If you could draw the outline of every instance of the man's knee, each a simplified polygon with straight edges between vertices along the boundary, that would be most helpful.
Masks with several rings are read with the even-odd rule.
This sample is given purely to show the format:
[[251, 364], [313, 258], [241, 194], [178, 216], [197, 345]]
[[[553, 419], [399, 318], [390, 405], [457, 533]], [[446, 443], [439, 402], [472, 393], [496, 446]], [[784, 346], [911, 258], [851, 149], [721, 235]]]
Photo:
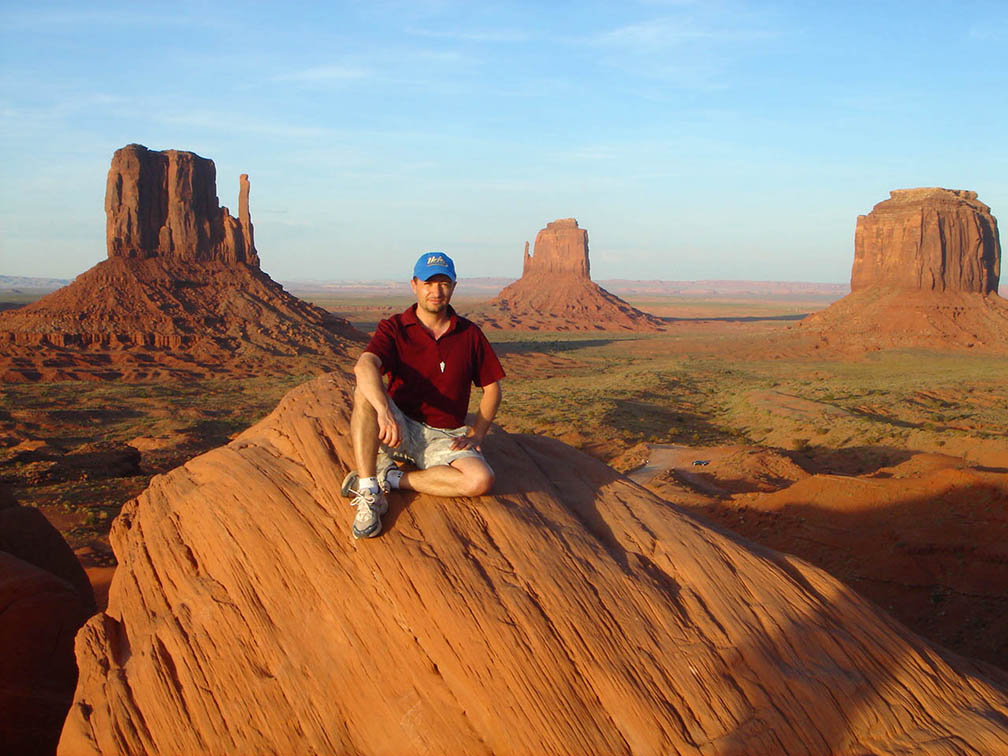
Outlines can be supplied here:
[[490, 492], [493, 486], [495, 480], [495, 476], [491, 468], [485, 464], [474, 465], [464, 471], [463, 486], [463, 495], [469, 497], [475, 497], [484, 495]]

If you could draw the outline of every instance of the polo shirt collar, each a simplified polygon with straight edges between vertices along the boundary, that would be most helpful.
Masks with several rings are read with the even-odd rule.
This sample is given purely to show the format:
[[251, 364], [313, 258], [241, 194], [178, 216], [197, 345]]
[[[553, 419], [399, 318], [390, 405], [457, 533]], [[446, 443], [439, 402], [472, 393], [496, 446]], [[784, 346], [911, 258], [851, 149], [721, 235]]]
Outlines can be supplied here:
[[[404, 325], [422, 325], [416, 313], [418, 305], [413, 303], [403, 314], [403, 321]], [[445, 335], [452, 333], [458, 328], [459, 320], [457, 313], [450, 304], [447, 308], [450, 318], [450, 323]]]

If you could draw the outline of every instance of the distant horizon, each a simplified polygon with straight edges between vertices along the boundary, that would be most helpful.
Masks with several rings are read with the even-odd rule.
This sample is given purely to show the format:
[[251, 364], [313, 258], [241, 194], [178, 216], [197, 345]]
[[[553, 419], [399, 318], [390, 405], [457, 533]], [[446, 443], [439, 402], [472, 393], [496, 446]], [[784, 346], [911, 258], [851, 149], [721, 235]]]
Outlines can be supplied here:
[[[730, 290], [734, 286], [749, 285], [756, 288], [773, 286], [810, 287], [850, 291], [850, 280], [842, 282], [808, 281], [794, 280], [723, 279], [694, 279], [690, 280], [619, 278], [598, 279], [591, 277], [594, 282], [618, 294], [632, 289], [634, 284], [647, 284], [686, 288], [719, 285]], [[310, 290], [311, 286], [334, 288], [384, 288], [398, 287], [408, 292], [408, 278], [350, 279], [321, 280], [317, 279], [280, 279], [270, 276], [280, 284], [291, 291]], [[9, 291], [17, 287], [52, 291], [72, 282], [75, 277], [17, 276], [0, 273], [0, 290]], [[484, 276], [470, 277], [460, 276], [458, 295], [467, 296], [466, 284], [474, 285], [483, 289], [483, 293], [490, 284], [502, 287], [521, 277], [499, 276]], [[998, 296], [1008, 297], [1008, 281], [1000, 281]]]
[[[733, 279], [728, 278], [714, 279], [667, 279], [619, 278], [597, 279], [592, 275], [592, 280], [597, 283], [618, 282], [629, 283], [692, 284], [782, 284], [816, 286], [849, 286], [849, 280], [844, 282], [787, 280]], [[404, 278], [342, 279], [327, 279], [293, 278], [281, 279], [269, 276], [283, 285], [303, 284], [308, 285], [339, 285], [398, 284], [407, 285], [409, 281], [409, 270]], [[15, 275], [0, 273], [0, 285], [9, 285], [10, 279], [23, 279], [36, 282], [58, 282], [62, 285], [70, 284], [83, 270], [72, 276], [51, 276]], [[513, 277], [509, 276], [459, 276], [459, 283], [469, 282], [512, 281], [518, 280], [521, 275]], [[263, 269], [268, 275], [270, 271]]]
[[119, 0], [43, 2], [0, 7], [0, 272], [68, 279], [105, 258], [104, 186], [113, 152], [128, 144], [192, 151], [215, 162], [219, 203], [236, 212], [239, 174], [250, 174], [250, 210], [264, 269], [277, 279], [370, 280], [427, 250], [443, 249], [457, 259], [462, 277], [518, 277], [524, 244], [551, 220], [573, 216], [589, 233], [592, 270], [596, 279], [848, 281], [856, 220], [896, 189], [932, 186], [976, 191], [996, 216], [1008, 208], [1008, 156], [1002, 145], [1008, 5], [990, 0], [951, 4], [880, 2], [837, 5], [763, 0], [630, 0], [626, 3], [400, 2], [297, 4], [285, 10], [233, 2], [136, 5]]

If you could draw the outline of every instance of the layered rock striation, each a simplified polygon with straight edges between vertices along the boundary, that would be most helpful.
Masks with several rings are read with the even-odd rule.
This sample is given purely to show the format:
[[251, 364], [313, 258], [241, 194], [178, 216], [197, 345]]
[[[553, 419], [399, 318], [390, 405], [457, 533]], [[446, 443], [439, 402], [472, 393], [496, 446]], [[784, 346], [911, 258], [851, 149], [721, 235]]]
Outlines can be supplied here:
[[75, 279], [71, 284], [24, 308], [0, 313], [0, 381], [90, 378], [138, 379], [229, 374], [310, 372], [340, 365], [350, 346], [364, 338], [344, 320], [289, 294], [260, 269], [249, 208], [248, 175], [241, 175], [237, 220], [217, 201], [214, 162], [189, 152], [171, 150], [155, 152], [136, 144], [116, 151], [109, 171], [105, 199], [108, 258]]
[[807, 318], [799, 325], [803, 334], [815, 336], [817, 349], [854, 351], [906, 347], [1008, 351], [1008, 304], [997, 295], [1000, 273], [1001, 250], [996, 219], [973, 191], [920, 188], [891, 191], [889, 200], [878, 203], [869, 214], [858, 217], [855, 235], [855, 251], [851, 277], [851, 294], [821, 312]]
[[337, 492], [352, 459], [349, 425], [353, 386], [351, 377], [334, 373], [294, 389], [270, 416], [228, 444], [156, 479], [114, 522], [111, 537], [119, 563], [106, 612], [92, 618], [76, 637], [80, 682], [60, 741], [59, 754], [321, 753], [554, 754], [803, 754], [876, 753], [988, 754], [1008, 751], [1008, 680], [999, 672], [937, 650], [821, 570], [708, 527], [606, 466], [553, 440], [494, 432], [485, 441], [488, 458], [498, 474], [493, 494], [477, 499], [450, 499], [394, 492], [381, 538], [354, 542], [349, 533], [352, 512]]
[[614, 330], [659, 330], [664, 324], [660, 319], [639, 310], [591, 281], [587, 230], [580, 228], [574, 218], [552, 221], [536, 235], [534, 253], [530, 255], [527, 241], [525, 247], [522, 278], [503, 289], [495, 299], [468, 315], [486, 328], [557, 331]]

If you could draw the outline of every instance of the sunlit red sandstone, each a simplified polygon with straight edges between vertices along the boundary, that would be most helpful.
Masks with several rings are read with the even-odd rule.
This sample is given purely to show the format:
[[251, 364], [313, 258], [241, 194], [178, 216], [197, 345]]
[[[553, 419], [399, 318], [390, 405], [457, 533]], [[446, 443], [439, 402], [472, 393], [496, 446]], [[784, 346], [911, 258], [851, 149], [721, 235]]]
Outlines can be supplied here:
[[225, 206], [220, 208], [216, 194], [216, 171], [214, 163], [191, 152], [172, 150], [154, 152], [139, 144], [131, 144], [114, 153], [108, 176], [105, 201], [108, 258], [168, 258], [198, 262], [244, 263], [258, 268], [259, 259], [255, 249], [249, 209], [249, 183], [247, 174], [241, 174], [239, 185], [239, 219], [232, 217]]
[[855, 253], [851, 276], [851, 290], [855, 292], [875, 287], [943, 292], [959, 291], [983, 294], [997, 294], [1001, 254], [997, 224], [988, 206], [978, 200], [976, 192], [935, 188], [892, 190], [889, 199], [875, 205], [870, 214], [858, 216], [855, 237]]

